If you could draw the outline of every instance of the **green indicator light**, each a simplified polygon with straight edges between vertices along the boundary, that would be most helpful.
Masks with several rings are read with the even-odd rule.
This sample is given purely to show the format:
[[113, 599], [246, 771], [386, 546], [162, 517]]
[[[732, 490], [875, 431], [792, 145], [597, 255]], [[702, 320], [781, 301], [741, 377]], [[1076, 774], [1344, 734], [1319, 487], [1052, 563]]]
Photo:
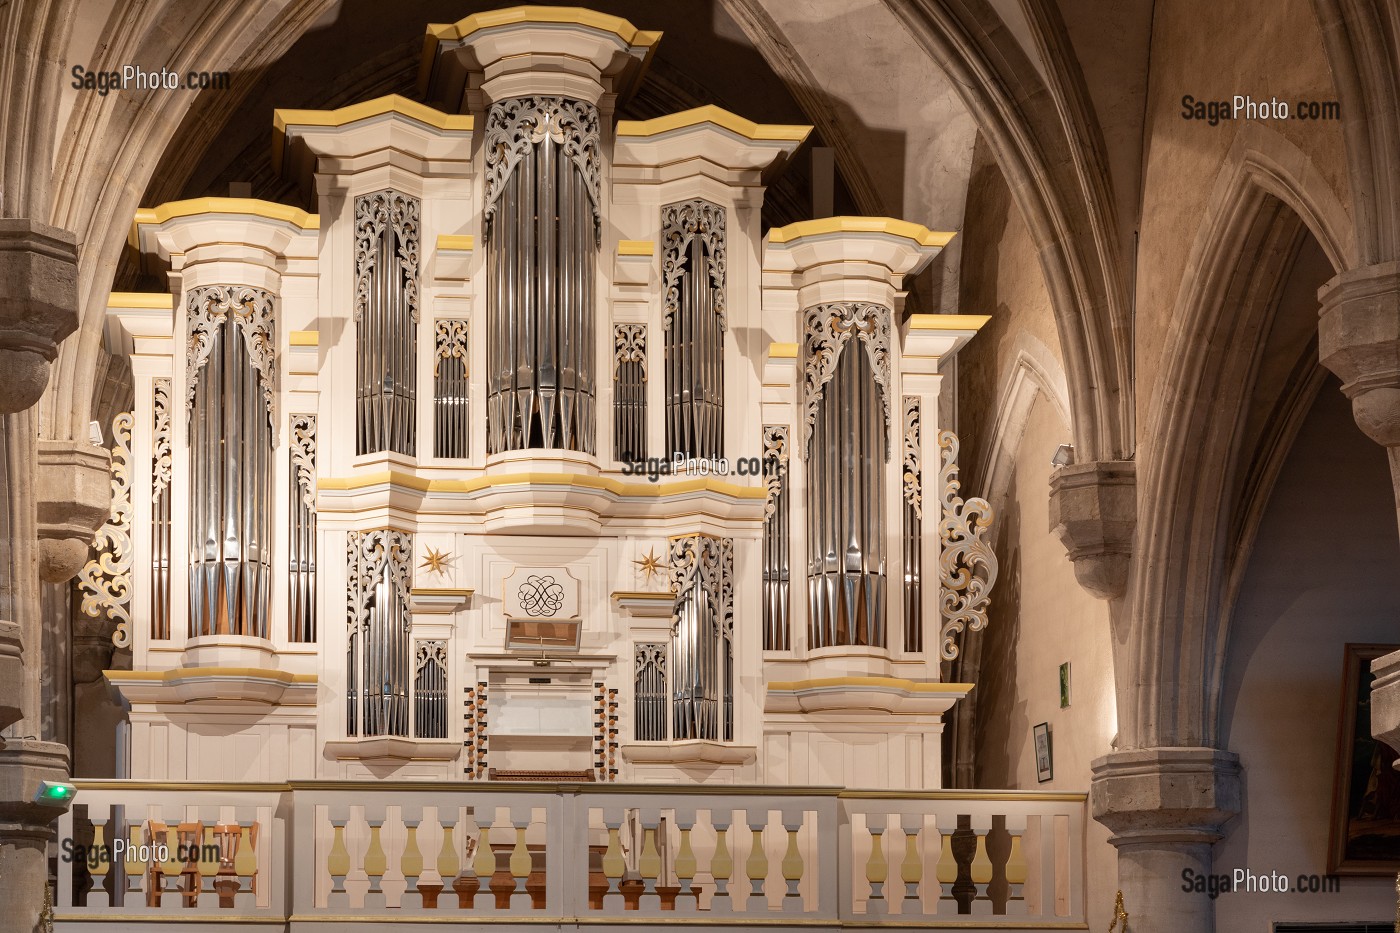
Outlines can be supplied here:
[[33, 801], [47, 805], [63, 806], [76, 795], [76, 788], [71, 784], [65, 782], [51, 781], [42, 781]]

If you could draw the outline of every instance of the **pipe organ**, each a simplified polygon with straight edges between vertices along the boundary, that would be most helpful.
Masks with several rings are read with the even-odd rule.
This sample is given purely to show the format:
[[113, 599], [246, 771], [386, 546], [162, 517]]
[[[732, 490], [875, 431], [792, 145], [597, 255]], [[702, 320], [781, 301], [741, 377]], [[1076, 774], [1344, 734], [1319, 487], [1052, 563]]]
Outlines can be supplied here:
[[940, 365], [977, 332], [985, 317], [906, 314], [902, 288], [951, 237], [893, 218], [822, 218], [764, 231], [763, 188], [805, 140], [809, 127], [757, 124], [712, 106], [646, 120], [620, 119], [660, 36], [587, 10], [524, 7], [430, 27], [418, 102], [391, 96], [328, 111], [278, 111], [276, 166], [310, 195], [300, 206], [222, 197], [169, 203], [138, 212], [134, 235], [147, 271], [168, 276], [169, 293], [115, 293], [108, 304], [113, 338], [132, 354], [136, 410], [123, 416], [120, 487], [130, 492], [82, 579], [85, 611], [120, 618], [133, 669], [106, 672], [131, 707], [130, 776], [162, 780], [423, 779], [695, 781], [938, 786], [940, 716], [971, 687], [940, 682], [940, 660], [957, 651], [961, 632], [983, 626], [994, 573], [985, 503], [957, 496], [955, 438], [937, 429]]

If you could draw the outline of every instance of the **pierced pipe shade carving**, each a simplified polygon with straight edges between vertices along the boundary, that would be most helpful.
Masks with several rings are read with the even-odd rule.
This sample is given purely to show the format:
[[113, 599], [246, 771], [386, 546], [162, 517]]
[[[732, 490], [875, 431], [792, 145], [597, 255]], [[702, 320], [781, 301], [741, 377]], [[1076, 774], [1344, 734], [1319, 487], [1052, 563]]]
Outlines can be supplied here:
[[805, 347], [808, 604], [809, 646], [815, 648], [843, 645], [886, 646], [886, 535], [884, 462], [888, 454], [890, 309], [867, 303], [835, 303], [813, 307], [805, 313]]
[[725, 282], [726, 260], [725, 208], [699, 198], [662, 208], [662, 263], [666, 364], [665, 396], [667, 456], [715, 460], [723, 456], [723, 354], [726, 323]]
[[637, 323], [614, 325], [614, 458], [623, 462], [635, 462], [646, 458], [646, 325]]
[[357, 418], [356, 445], [358, 454], [390, 451], [411, 456], [415, 453], [416, 349], [419, 296], [420, 240], [420, 206], [419, 199], [388, 189], [355, 198], [355, 250], [356, 280], [355, 295]]
[[317, 415], [312, 414], [293, 414], [290, 419], [289, 474], [293, 486], [289, 494], [288, 602], [288, 640], [295, 643], [307, 643], [316, 641], [316, 587], [317, 517], [315, 508]]
[[441, 640], [417, 641], [414, 666], [414, 735], [419, 738], [447, 738], [447, 643]]
[[784, 425], [765, 425], [763, 429], [763, 452], [762, 469], [767, 492], [763, 545], [763, 650], [791, 650], [790, 615], [790, 507], [787, 493], [788, 451], [788, 428]]
[[993, 509], [986, 500], [979, 497], [964, 499], [959, 495], [958, 465], [959, 441], [954, 431], [939, 432], [938, 441], [941, 453], [941, 512], [939, 532], [942, 545], [939, 562], [942, 627], [941, 658], [954, 661], [959, 653], [957, 635], [964, 630], [979, 631], [986, 627], [990, 593], [996, 581], [999, 564], [988, 537], [994, 518]]
[[902, 402], [903, 422], [902, 507], [903, 519], [902, 554], [904, 573], [904, 649], [909, 652], [923, 652], [922, 573], [922, 491], [921, 404], [918, 396], [904, 396]]
[[434, 383], [434, 455], [441, 458], [465, 458], [469, 456], [470, 442], [469, 421], [468, 322], [463, 319], [446, 319], [435, 322]]
[[634, 736], [637, 741], [666, 741], [668, 732], [667, 657], [668, 646], [664, 643], [637, 643], [634, 650], [634, 695], [635, 699], [634, 722]]
[[484, 227], [486, 242], [488, 343], [487, 414], [488, 454], [533, 447], [595, 452], [595, 274], [600, 237], [600, 155], [598, 111], [591, 104], [554, 97], [527, 97], [498, 101], [489, 108], [485, 141], [487, 170]]
[[108, 519], [98, 531], [93, 542], [95, 556], [87, 562], [75, 580], [82, 597], [80, 607], [83, 613], [92, 618], [106, 617], [116, 623], [111, 639], [115, 647], [124, 648], [132, 645], [131, 611], [133, 549], [131, 536], [133, 507], [132, 500], [131, 440], [134, 417], [131, 412], [119, 412], [112, 421], [113, 446], [111, 450], [112, 499]]
[[270, 620], [272, 459], [275, 442], [272, 419], [275, 388], [273, 295], [261, 289], [230, 285], [209, 285], [190, 290], [186, 304], [190, 351], [189, 376], [190, 517], [189, 636], [229, 635], [267, 638]]
[[671, 582], [676, 596], [672, 619], [670, 662], [674, 740], [700, 739], [733, 741], [733, 539], [700, 534], [672, 539], [670, 549]]
[[412, 535], [392, 530], [347, 533], [347, 561], [348, 565], [347, 734], [351, 736], [408, 735], [412, 615], [409, 603], [412, 545]]

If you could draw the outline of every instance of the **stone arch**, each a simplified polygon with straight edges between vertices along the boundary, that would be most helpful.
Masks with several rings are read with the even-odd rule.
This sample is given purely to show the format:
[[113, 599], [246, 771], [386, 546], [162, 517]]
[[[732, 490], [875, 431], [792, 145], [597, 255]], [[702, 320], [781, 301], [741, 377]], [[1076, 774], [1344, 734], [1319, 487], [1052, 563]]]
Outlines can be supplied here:
[[[1307, 238], [1315, 239], [1333, 270], [1357, 257], [1345, 210], [1307, 157], [1272, 131], [1253, 126], [1241, 133], [1220, 173], [1193, 245], [1166, 340], [1165, 367], [1151, 398], [1141, 459], [1137, 548], [1127, 607], [1115, 619], [1121, 749], [1167, 746], [1210, 747], [1217, 741], [1220, 687], [1237, 564], [1249, 551], [1262, 502], [1301, 417], [1321, 383], [1311, 318], [1303, 347], [1296, 334], [1286, 349], [1298, 361], [1289, 374], [1261, 375], [1261, 360], [1279, 316], [1281, 290]], [[1265, 424], [1248, 427], [1252, 402], [1273, 397], [1273, 415]]]

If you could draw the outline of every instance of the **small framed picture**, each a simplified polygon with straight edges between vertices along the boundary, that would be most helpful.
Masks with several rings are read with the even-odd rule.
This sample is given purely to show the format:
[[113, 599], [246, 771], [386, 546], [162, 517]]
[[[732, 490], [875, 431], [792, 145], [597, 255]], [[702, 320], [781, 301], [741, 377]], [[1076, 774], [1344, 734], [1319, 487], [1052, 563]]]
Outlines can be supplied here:
[[1051, 780], [1053, 776], [1053, 757], [1050, 727], [1048, 723], [1041, 723], [1033, 727], [1034, 745], [1036, 760], [1038, 782], [1043, 783]]
[[1070, 685], [1070, 662], [1065, 662], [1060, 665], [1059, 670], [1060, 708], [1064, 709], [1069, 707], [1071, 702]]

